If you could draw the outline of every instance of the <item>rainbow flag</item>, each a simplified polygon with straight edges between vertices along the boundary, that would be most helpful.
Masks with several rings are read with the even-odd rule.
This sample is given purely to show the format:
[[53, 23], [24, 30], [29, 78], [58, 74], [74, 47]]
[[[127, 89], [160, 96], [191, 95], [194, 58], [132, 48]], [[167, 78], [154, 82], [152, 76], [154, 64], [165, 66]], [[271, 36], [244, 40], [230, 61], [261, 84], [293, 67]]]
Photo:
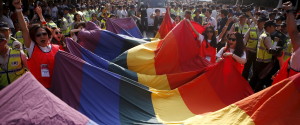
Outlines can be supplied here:
[[140, 31], [135, 22], [132, 18], [124, 18], [114, 19], [108, 18], [106, 22], [107, 30], [117, 34], [121, 34], [133, 37], [139, 38], [143, 38], [143, 37]]
[[96, 125], [96, 123], [92, 121], [88, 118], [79, 112], [75, 110], [69, 106], [64, 102], [55, 96], [45, 88], [38, 82], [29, 71], [22, 76], [6, 87], [0, 91], [0, 124], [6, 125], [11, 124], [51, 124], [55, 125], [66, 124], [94, 125]]
[[[174, 89], [192, 80], [206, 71], [204, 67], [202, 70], [186, 72], [176, 73], [172, 74], [152, 75], [143, 74], [134, 72], [127, 69], [121, 67], [102, 58], [94, 54], [81, 46], [75, 42], [71, 39], [67, 38], [66, 41], [69, 52], [76, 56], [93, 65], [118, 74], [126, 77], [132, 80], [136, 81], [149, 87], [161, 90], [169, 90]], [[201, 65], [206, 65], [207, 63], [203, 64]]]
[[87, 49], [99, 56], [103, 57], [104, 59], [111, 60], [115, 58], [125, 51], [133, 47], [141, 44], [142, 43], [146, 43], [146, 41], [141, 39], [137, 39], [128, 37], [123, 37], [121, 36], [105, 30], [101, 30], [97, 25], [90, 21], [86, 23], [86, 27], [78, 33], [78, 39], [80, 44]]
[[[176, 73], [187, 72], [191, 71], [200, 70], [207, 66], [209, 64], [203, 65], [205, 60], [199, 56], [199, 42], [196, 35], [193, 32], [190, 26], [186, 20], [182, 20], [164, 39], [143, 44], [130, 49], [111, 61], [114, 63], [125, 68], [138, 73], [153, 75], [167, 74]], [[199, 25], [195, 28], [201, 33], [205, 29]]]
[[72, 107], [76, 109], [94, 121], [99, 124], [112, 124], [116, 125], [121, 124], [156, 124], [181, 123], [185, 120], [196, 115], [212, 112], [220, 109], [246, 97], [253, 93], [250, 86], [248, 84], [235, 68], [232, 64], [233, 59], [229, 58], [228, 62], [224, 61], [210, 68], [210, 70], [184, 85], [174, 90], [158, 90], [147, 87], [132, 80], [98, 67], [94, 66], [75, 56], [61, 51], [56, 54], [54, 72], [52, 81], [53, 89], [53, 93], [63, 100]]
[[175, 25], [172, 20], [170, 16], [169, 8], [167, 8], [166, 11], [166, 13], [162, 22], [156, 35], [155, 34], [155, 38], [158, 38], [162, 39], [166, 37], [165, 36], [175, 27]]
[[213, 112], [203, 116], [196, 116], [186, 121], [185, 124], [189, 125], [190, 124], [200, 125], [201, 124], [234, 124], [257, 125], [295, 125], [300, 124], [300, 73], [286, 79], [268, 88], [250, 96], [242, 100], [228, 106], [215, 112]]

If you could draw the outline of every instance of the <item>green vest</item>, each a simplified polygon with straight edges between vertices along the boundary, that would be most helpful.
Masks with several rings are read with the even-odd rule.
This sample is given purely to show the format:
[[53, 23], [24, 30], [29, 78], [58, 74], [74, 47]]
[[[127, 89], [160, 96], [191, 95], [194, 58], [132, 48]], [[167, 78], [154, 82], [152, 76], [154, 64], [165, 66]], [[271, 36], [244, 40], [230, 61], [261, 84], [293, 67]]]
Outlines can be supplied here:
[[103, 25], [104, 26], [100, 29], [106, 29], [106, 22], [103, 18], [101, 21], [101, 22]]
[[15, 80], [24, 74], [26, 70], [25, 69], [23, 66], [21, 58], [21, 54], [20, 51], [16, 50], [10, 49], [9, 56], [9, 60], [7, 66], [7, 71], [6, 71], [1, 68], [0, 69], [0, 88], [3, 88], [14, 81]]
[[48, 22], [47, 21], [47, 26], [50, 28], [57, 28], [57, 25], [52, 21]]
[[17, 48], [13, 47], [13, 43], [16, 41], [19, 41], [17, 39], [11, 36], [10, 39], [7, 44], [10, 48], [15, 49]]
[[291, 43], [291, 39], [288, 39], [283, 51], [284, 51], [284, 55], [283, 60], [286, 61], [289, 57], [290, 59], [293, 49], [293, 47]]
[[[263, 34], [261, 34], [258, 45], [257, 50], [257, 57], [256, 61], [261, 62], [262, 62], [266, 63], [271, 62], [272, 56], [272, 54], [270, 54], [269, 55], [268, 50], [265, 46], [264, 41], [266, 37], [270, 37], [268, 36], [267, 35], [265, 31]], [[273, 39], [272, 41], [272, 45], [274, 43]]]
[[90, 21], [91, 20], [91, 16], [89, 12], [87, 11], [83, 11], [83, 16], [84, 16], [86, 21]]
[[28, 54], [28, 52], [25, 46], [23, 37], [22, 32], [23, 31], [18, 31], [17, 33], [16, 31], [15, 37], [22, 45], [23, 50], [25, 54]]
[[70, 31], [70, 29], [67, 19], [63, 17], [62, 20], [63, 23], [59, 24], [61, 25], [60, 28], [64, 27], [64, 24], [67, 28], [68, 29], [64, 30], [61, 29], [63, 35], [68, 35]]
[[242, 34], [245, 35], [249, 28], [250, 27], [246, 24], [245, 23], [242, 29], [239, 25], [239, 23], [235, 23], [234, 26], [235, 30], [234, 28], [234, 31]]
[[23, 38], [22, 31], [18, 31], [17, 33], [16, 31], [15, 37], [17, 40], [23, 44], [24, 44], [24, 39]]
[[254, 52], [256, 52], [256, 49], [258, 41], [258, 37], [259, 37], [257, 33], [257, 27], [254, 27], [250, 28], [249, 34], [249, 38], [247, 42], [246, 49], [247, 47], [247, 50]]

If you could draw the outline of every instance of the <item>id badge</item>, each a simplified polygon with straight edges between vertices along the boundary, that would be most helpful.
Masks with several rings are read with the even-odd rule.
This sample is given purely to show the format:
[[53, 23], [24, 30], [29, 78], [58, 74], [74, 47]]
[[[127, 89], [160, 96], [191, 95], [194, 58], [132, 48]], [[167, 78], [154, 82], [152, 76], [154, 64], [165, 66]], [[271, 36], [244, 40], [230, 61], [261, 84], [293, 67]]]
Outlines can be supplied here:
[[206, 56], [205, 59], [209, 61], [211, 61], [211, 57], [210, 56]]
[[50, 77], [50, 73], [48, 67], [48, 65], [46, 64], [41, 64], [41, 76], [44, 77]]

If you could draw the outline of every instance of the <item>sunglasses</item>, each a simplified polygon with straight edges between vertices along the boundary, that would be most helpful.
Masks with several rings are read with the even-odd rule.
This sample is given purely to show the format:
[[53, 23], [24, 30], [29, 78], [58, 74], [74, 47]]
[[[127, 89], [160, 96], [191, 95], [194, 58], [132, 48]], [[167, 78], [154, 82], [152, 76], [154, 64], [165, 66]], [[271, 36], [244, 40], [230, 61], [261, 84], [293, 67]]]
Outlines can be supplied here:
[[55, 34], [56, 34], [59, 35], [57, 34], [62, 34], [62, 32], [55, 32]]
[[43, 36], [47, 36], [49, 34], [46, 32], [42, 32], [44, 33], [39, 33], [34, 36], [39, 37], [41, 37], [43, 34]]
[[214, 33], [214, 31], [210, 31], [212, 30], [208, 31], [205, 32], [209, 33]]
[[0, 43], [2, 43], [3, 42], [7, 40], [5, 39], [0, 39]]
[[228, 38], [229, 41], [236, 41], [236, 39], [234, 38]]

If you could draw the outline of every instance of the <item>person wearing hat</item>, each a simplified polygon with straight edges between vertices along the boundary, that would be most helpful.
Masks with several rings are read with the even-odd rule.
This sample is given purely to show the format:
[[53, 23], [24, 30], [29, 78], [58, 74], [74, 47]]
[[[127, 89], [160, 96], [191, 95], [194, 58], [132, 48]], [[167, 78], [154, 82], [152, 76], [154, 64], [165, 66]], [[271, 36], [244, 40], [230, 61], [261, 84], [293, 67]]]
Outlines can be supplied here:
[[249, 28], [249, 26], [246, 22], [247, 19], [245, 14], [243, 14], [239, 16], [239, 20], [238, 22], [233, 24], [230, 30], [230, 34], [232, 32], [237, 32], [241, 34], [245, 35]]
[[244, 36], [244, 45], [246, 45], [247, 61], [247, 63], [246, 63], [242, 74], [245, 79], [248, 80], [248, 78], [250, 70], [254, 70], [249, 68], [255, 64], [256, 60], [257, 48], [259, 37], [264, 31], [264, 25], [267, 20], [268, 19], [264, 17], [260, 17], [257, 21], [257, 22], [256, 26], [249, 28], [249, 29]]
[[[4, 34], [6, 39], [7, 41], [8, 39], [8, 43], [7, 43], [9, 47], [13, 48], [11, 49], [15, 49], [19, 50], [23, 48], [19, 48], [23, 45], [19, 45], [15, 43], [17, 43], [21, 44], [18, 40], [11, 36], [11, 31], [7, 24], [8, 23], [2, 22], [0, 22], [0, 33]], [[16, 46], [13, 46], [14, 45]]]
[[27, 66], [26, 59], [27, 59], [26, 56], [23, 51], [15, 50], [11, 48], [7, 45], [7, 41], [8, 42], [4, 34], [0, 33], [0, 90], [2, 89], [24, 74], [26, 71]]
[[270, 84], [268, 84], [269, 80], [271, 80], [272, 75], [270, 71], [264, 69], [268, 67], [268, 68], [272, 68], [273, 66], [271, 65], [273, 56], [273, 51], [277, 49], [276, 48], [277, 44], [280, 39], [277, 37], [276, 36], [273, 40], [271, 37], [271, 34], [275, 33], [277, 24], [273, 21], [271, 20], [269, 20], [265, 22], [264, 26], [265, 32], [264, 32], [260, 35], [257, 47], [257, 52], [256, 61], [253, 68], [253, 75], [250, 80], [250, 84], [252, 88], [255, 92], [257, 92], [263, 89], [264, 86], [270, 86]]
[[1, 0], [0, 5], [0, 22], [6, 22], [8, 27], [9, 27], [12, 33], [14, 33], [14, 27], [13, 22], [10, 16], [10, 9], [8, 5], [4, 3], [2, 5], [2, 0]]
[[287, 13], [287, 21], [286, 19], [288, 33], [291, 40], [292, 47], [294, 51], [291, 56], [287, 61], [285, 61], [278, 73], [275, 77], [273, 81], [273, 84], [275, 84], [280, 81], [287, 78], [292, 76], [296, 74], [299, 74], [300, 70], [300, 33], [297, 29], [296, 25], [294, 12], [292, 4], [290, 1], [287, 2], [283, 4], [283, 9], [285, 9]]

